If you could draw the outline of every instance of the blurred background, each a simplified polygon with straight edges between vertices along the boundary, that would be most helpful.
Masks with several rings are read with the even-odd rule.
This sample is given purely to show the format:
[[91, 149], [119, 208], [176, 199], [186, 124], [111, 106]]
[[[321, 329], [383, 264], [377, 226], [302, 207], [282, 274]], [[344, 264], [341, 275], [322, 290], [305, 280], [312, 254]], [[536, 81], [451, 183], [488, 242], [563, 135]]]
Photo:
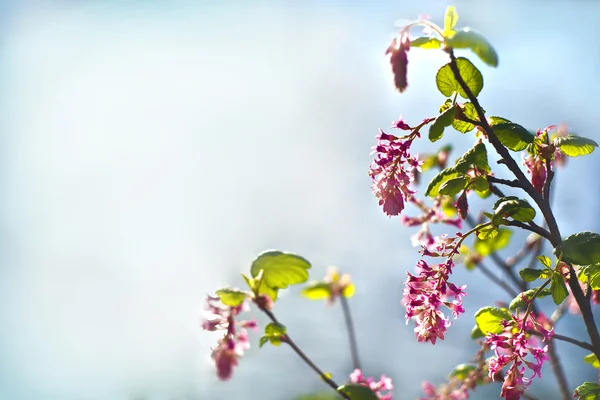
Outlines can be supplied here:
[[[394, 32], [394, 20], [428, 14], [440, 24], [447, 4], [458, 6], [459, 24], [481, 31], [500, 53], [499, 67], [492, 70], [464, 51], [484, 73], [485, 85], [480, 98], [485, 109], [533, 129], [563, 122], [578, 134], [599, 140], [600, 118], [596, 104], [600, 73], [599, 1], [356, 1], [352, 0], [134, 1], [1, 1], [0, 88], [0, 228], [0, 400], [105, 400], [288, 399], [327, 388], [288, 348], [253, 347], [241, 360], [230, 383], [218, 382], [209, 355], [216, 337], [199, 329], [205, 295], [225, 285], [242, 285], [239, 276], [261, 250], [273, 248], [300, 253], [313, 263], [312, 277], [321, 278], [330, 264], [352, 274], [358, 293], [351, 299], [365, 375], [389, 374], [395, 382], [395, 399], [416, 399], [423, 379], [440, 384], [455, 365], [469, 360], [478, 348], [467, 336], [474, 323], [472, 314], [490, 299], [510, 300], [479, 273], [457, 268], [453, 282], [467, 285], [466, 314], [452, 326], [444, 342], [417, 345], [400, 303], [406, 271], [412, 269], [419, 258], [408, 237], [415, 232], [384, 216], [372, 194], [367, 173], [375, 134], [403, 113], [411, 124], [434, 114], [444, 99], [435, 88], [434, 72], [447, 61], [442, 53], [411, 50], [408, 89], [402, 96], [395, 92], [384, 52]], [[300, 346], [340, 382], [352, 371], [341, 309], [303, 300], [295, 288], [283, 295], [275, 311]], [[563, 236], [582, 230], [598, 231], [598, 153], [572, 161], [556, 180], [555, 205]], [[572, 389], [597, 375], [581, 361], [586, 352], [566, 343], [557, 344]], [[559, 398], [549, 368], [532, 390], [542, 399]], [[579, 318], [567, 315], [556, 330], [583, 340], [587, 338]], [[458, 156], [473, 143], [473, 135], [446, 134], [441, 144], [453, 142]], [[497, 398], [499, 385], [479, 390], [473, 398]], [[523, 242], [525, 235], [517, 235], [506, 256]], [[423, 142], [419, 151], [438, 149]]]

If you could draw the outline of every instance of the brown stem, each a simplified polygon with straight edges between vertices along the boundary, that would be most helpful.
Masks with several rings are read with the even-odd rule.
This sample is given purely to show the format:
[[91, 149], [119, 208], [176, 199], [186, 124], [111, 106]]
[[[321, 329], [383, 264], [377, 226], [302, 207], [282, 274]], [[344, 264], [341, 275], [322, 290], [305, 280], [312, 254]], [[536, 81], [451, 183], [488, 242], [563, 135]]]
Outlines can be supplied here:
[[[450, 57], [450, 67], [455, 78], [475, 108], [482, 127], [488, 137], [489, 142], [495, 149], [502, 159], [505, 164], [521, 184], [523, 189], [535, 202], [542, 213], [547, 224], [550, 235], [549, 240], [554, 248], [559, 247], [562, 242], [560, 231], [557, 222], [548, 202], [532, 185], [511, 155], [506, 147], [500, 142], [487, 120], [483, 109], [474, 95], [462, 77], [455, 57], [451, 48], [446, 49]], [[596, 356], [600, 359], [600, 334], [595, 323], [589, 300], [587, 300], [579, 284], [575, 270], [569, 264], [570, 270], [570, 276], [568, 283], [572, 293], [581, 310], [582, 316]]]
[[[336, 383], [311, 360], [295, 343], [286, 332], [282, 341], [287, 344], [297, 353], [299, 357], [313, 369], [320, 377], [325, 383], [335, 390], [338, 395], [347, 400], [351, 400], [349, 396], [339, 391], [338, 390], [339, 385]], [[260, 309], [276, 324], [281, 325], [273, 313], [269, 310], [265, 308], [261, 307]]]
[[551, 236], [550, 233], [538, 225], [532, 222], [526, 224], [518, 221], [512, 220], [508, 221], [507, 220], [507, 225], [512, 226], [519, 227], [519, 228], [533, 232], [549, 240]]
[[510, 187], [517, 188], [522, 188], [521, 184], [516, 180], [508, 180], [494, 177], [494, 176], [489, 175], [488, 174], [487, 179], [489, 183], [502, 184]]
[[354, 369], [360, 369], [360, 363], [358, 353], [358, 348], [356, 336], [349, 306], [347, 298], [341, 294], [340, 300], [342, 307], [349, 339], [352, 360]]

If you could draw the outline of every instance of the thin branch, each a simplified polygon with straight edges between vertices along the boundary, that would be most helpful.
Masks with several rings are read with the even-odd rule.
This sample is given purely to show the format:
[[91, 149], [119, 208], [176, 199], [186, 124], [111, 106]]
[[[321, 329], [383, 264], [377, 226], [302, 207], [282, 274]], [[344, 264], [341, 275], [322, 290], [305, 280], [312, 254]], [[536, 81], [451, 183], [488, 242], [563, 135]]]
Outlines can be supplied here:
[[[558, 340], [567, 342], [575, 345], [583, 349], [594, 352], [593, 351], [593, 346], [589, 343], [578, 340], [567, 336], [554, 333], [552, 337], [553, 340]], [[532, 330], [527, 332], [535, 336], [542, 337], [544, 336], [540, 333]]]
[[557, 353], [554, 341], [550, 341], [548, 344], [548, 350], [547, 352], [549, 359], [553, 372], [556, 377], [561, 395], [562, 400], [568, 400], [572, 399], [565, 373]]
[[504, 194], [496, 185], [493, 184], [488, 181], [489, 186], [489, 190], [495, 195], [501, 198], [506, 196]]
[[489, 183], [500, 184], [515, 188], [521, 188], [522, 190], [522, 186], [518, 180], [509, 180], [498, 178], [494, 176], [489, 175], [488, 174], [487, 179]]
[[[320, 377], [323, 381], [336, 391], [336, 393], [342, 397], [347, 400], [351, 400], [349, 396], [339, 391], [338, 390], [339, 385], [336, 383], [311, 360], [295, 343], [287, 333], [283, 336], [282, 341], [286, 343], [297, 353], [300, 358], [312, 368]], [[269, 310], [265, 308], [261, 307], [261, 310], [276, 324], [281, 325], [273, 313]]]
[[549, 240], [551, 236], [549, 232], [538, 225], [532, 222], [526, 224], [519, 221], [513, 220], [509, 220], [511, 221], [507, 221], [507, 225], [512, 226], [518, 227], [535, 233]]
[[485, 275], [493, 282], [495, 283], [503, 289], [514, 299], [519, 293], [515, 290], [503, 280], [494, 274], [482, 263], [478, 263], [476, 267], [478, 269]]
[[[509, 277], [518, 288], [522, 288], [521, 287], [523, 281], [518, 278], [515, 274], [513, 269], [504, 262], [496, 252], [490, 254], [490, 256], [495, 263], [500, 267], [506, 271]], [[466, 219], [467, 223], [471, 226], [471, 228], [475, 227], [477, 224], [471, 215], [468, 214]]]
[[352, 360], [354, 369], [361, 369], [360, 365], [360, 361], [358, 353], [358, 348], [356, 336], [352, 318], [348, 301], [344, 295], [340, 296], [340, 300], [342, 307], [349, 339]]

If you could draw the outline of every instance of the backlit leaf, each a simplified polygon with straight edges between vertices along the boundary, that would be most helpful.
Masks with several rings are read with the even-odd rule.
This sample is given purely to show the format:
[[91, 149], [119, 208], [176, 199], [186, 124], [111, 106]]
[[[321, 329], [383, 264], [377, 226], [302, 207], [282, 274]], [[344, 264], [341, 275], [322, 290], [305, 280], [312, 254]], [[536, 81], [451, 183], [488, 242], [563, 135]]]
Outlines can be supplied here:
[[[478, 96], [483, 87], [483, 77], [480, 71], [467, 59], [463, 57], [460, 57], [456, 59], [459, 72], [465, 83], [474, 96]], [[467, 94], [462, 88], [456, 79], [449, 64], [446, 64], [439, 69], [436, 75], [436, 84], [439, 91], [448, 98], [456, 92], [458, 92], [460, 96], [466, 99], [469, 98]]]
[[500, 324], [502, 320], [510, 321], [512, 317], [509, 311], [503, 308], [500, 308], [488, 306], [483, 308], [476, 312], [475, 316], [475, 320], [479, 328], [484, 334], [493, 333], [498, 334], [502, 332], [504, 327]]

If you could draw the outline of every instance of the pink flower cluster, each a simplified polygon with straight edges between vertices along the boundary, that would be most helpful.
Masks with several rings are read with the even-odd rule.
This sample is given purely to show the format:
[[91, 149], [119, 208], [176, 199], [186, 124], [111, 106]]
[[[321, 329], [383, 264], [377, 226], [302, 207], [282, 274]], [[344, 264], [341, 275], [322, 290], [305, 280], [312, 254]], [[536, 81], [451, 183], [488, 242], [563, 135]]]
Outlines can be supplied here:
[[380, 400], [392, 400], [392, 392], [393, 386], [391, 378], [387, 377], [384, 375], [381, 376], [379, 381], [375, 381], [372, 377], [365, 378], [361, 370], [356, 368], [350, 375], [351, 382], [363, 385], [369, 387]]
[[[411, 156], [410, 148], [415, 137], [420, 137], [417, 130], [403, 138], [388, 134], [380, 130], [376, 138], [378, 142], [374, 148], [375, 158], [371, 165], [369, 174], [373, 183], [372, 187], [375, 195], [379, 200], [379, 205], [383, 206], [384, 213], [389, 216], [399, 215], [405, 207], [405, 202], [410, 199], [415, 192], [409, 189], [409, 184], [414, 181], [414, 170], [421, 170], [422, 161], [418, 159], [418, 155]], [[403, 130], [413, 130], [401, 119], [393, 124], [395, 128]]]
[[223, 336], [218, 340], [217, 347], [212, 349], [211, 357], [214, 360], [217, 371], [217, 375], [220, 380], [227, 380], [231, 378], [233, 372], [233, 368], [237, 366], [238, 360], [250, 346], [246, 328], [257, 329], [257, 324], [255, 320], [237, 321], [234, 319], [240, 312], [250, 310], [245, 300], [241, 305], [234, 307], [223, 305], [218, 297], [207, 296], [206, 305], [206, 310], [212, 314], [210, 319], [204, 320], [202, 324], [203, 329], [209, 331], [224, 331]]
[[[540, 347], [537, 339], [527, 334], [528, 331], [535, 330], [541, 334], [544, 342], [551, 340], [553, 333], [553, 328], [547, 329], [530, 314], [526, 314], [522, 319], [513, 315], [511, 321], [501, 321], [505, 331], [500, 334], [489, 334], [486, 338], [486, 343], [495, 354], [489, 362], [489, 377], [493, 379], [507, 366], [511, 364], [504, 377], [501, 393], [501, 397], [507, 400], [518, 400], [531, 383], [531, 381], [536, 375], [541, 378], [541, 371], [544, 361], [548, 359], [547, 352], [549, 346]], [[534, 373], [529, 378], [525, 377], [526, 367]]]
[[448, 327], [452, 324], [440, 309], [443, 306], [450, 309], [455, 318], [465, 312], [462, 298], [466, 295], [464, 291], [466, 284], [459, 287], [448, 281], [454, 265], [451, 256], [446, 261], [440, 264], [429, 265], [424, 260], [420, 260], [416, 266], [418, 277], [407, 272], [407, 277], [404, 290], [404, 305], [406, 309], [405, 317], [407, 323], [412, 318], [416, 325], [414, 329], [418, 342], [425, 342], [430, 341], [433, 345], [438, 338], [443, 340]]

